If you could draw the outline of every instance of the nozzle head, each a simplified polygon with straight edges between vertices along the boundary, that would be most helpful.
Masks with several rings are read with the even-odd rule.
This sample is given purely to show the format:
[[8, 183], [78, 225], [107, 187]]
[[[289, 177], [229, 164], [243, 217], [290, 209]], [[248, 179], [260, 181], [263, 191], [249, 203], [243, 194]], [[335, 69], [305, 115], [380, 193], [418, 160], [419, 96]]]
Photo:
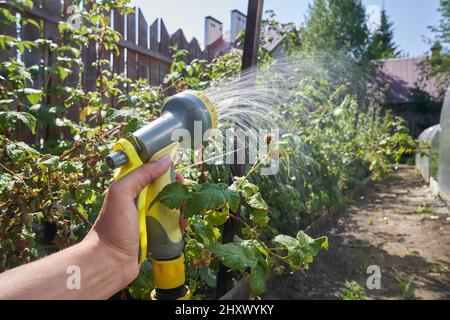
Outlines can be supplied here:
[[118, 151], [111, 154], [106, 157], [106, 162], [108, 166], [112, 169], [116, 169], [121, 167], [128, 163], [128, 158], [125, 152], [121, 151]]

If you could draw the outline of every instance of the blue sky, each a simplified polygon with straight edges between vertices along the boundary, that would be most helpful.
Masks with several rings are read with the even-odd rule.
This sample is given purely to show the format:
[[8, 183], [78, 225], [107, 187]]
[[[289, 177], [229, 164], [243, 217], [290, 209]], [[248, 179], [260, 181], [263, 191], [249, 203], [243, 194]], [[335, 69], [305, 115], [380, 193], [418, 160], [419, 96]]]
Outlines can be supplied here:
[[[223, 22], [225, 30], [229, 30], [230, 11], [234, 8], [246, 13], [248, 0], [168, 0], [164, 1], [158, 0], [132, 0], [131, 4], [140, 7], [149, 23], [158, 17], [163, 18], [170, 34], [181, 28], [189, 40], [195, 36], [200, 43], [204, 43], [204, 17], [210, 15]], [[423, 37], [431, 37], [428, 26], [437, 24], [439, 19], [438, 8], [439, 0], [362, 0], [365, 6], [375, 12], [374, 8], [385, 6], [389, 16], [394, 23], [395, 33], [395, 41], [403, 51], [411, 56], [419, 56], [429, 52], [429, 45], [423, 41]], [[280, 22], [293, 22], [299, 25], [303, 22], [307, 11], [308, 5], [313, 0], [265, 0], [265, 10], [274, 10]]]

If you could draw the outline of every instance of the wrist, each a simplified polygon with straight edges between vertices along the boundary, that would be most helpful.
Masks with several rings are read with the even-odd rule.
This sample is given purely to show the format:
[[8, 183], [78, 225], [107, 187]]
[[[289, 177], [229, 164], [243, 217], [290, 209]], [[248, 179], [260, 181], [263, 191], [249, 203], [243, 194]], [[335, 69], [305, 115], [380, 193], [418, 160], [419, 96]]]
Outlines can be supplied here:
[[138, 276], [140, 268], [138, 262], [138, 257], [127, 254], [119, 250], [110, 244], [106, 241], [101, 239], [96, 231], [91, 231], [82, 242], [95, 253], [95, 256], [104, 257], [108, 262], [108, 268], [116, 269], [121, 275], [120, 284], [121, 282], [121, 290], [127, 286]]

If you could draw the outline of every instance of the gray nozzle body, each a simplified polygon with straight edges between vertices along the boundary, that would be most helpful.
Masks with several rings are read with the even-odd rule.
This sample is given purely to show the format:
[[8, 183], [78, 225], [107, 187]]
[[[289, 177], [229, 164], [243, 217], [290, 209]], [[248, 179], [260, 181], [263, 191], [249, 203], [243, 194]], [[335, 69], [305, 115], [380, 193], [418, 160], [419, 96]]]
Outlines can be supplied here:
[[[172, 97], [167, 100], [162, 109], [161, 117], [127, 137], [135, 146], [142, 161], [147, 162], [159, 151], [176, 141], [180, 141], [179, 137], [173, 134], [178, 130], [184, 129], [191, 137], [190, 145], [194, 148], [199, 148], [202, 142], [204, 133], [212, 128], [212, 120], [209, 112], [203, 101], [193, 94], [188, 92], [183, 92]], [[197, 127], [201, 126], [201, 132], [195, 132], [196, 124], [197, 122]], [[201, 134], [201, 137], [195, 136]]]
[[106, 157], [106, 162], [109, 167], [113, 169], [119, 168], [123, 166], [128, 162], [128, 158], [125, 152], [121, 151], [118, 151], [111, 154]]

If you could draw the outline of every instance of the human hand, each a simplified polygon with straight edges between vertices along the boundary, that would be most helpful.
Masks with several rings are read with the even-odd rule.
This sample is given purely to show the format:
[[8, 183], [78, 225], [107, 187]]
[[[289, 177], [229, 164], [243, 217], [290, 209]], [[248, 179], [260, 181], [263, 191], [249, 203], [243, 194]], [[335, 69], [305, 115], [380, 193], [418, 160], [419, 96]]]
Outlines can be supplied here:
[[[137, 277], [139, 270], [138, 258], [139, 244], [139, 229], [138, 214], [135, 201], [141, 190], [166, 173], [170, 167], [171, 161], [169, 155], [155, 162], [145, 164], [141, 167], [119, 181], [114, 183], [109, 189], [99, 216], [91, 231], [86, 238], [86, 241], [92, 241], [96, 242], [120, 261], [123, 268], [125, 286]], [[177, 180], [181, 183], [185, 182], [183, 177], [177, 173]]]

